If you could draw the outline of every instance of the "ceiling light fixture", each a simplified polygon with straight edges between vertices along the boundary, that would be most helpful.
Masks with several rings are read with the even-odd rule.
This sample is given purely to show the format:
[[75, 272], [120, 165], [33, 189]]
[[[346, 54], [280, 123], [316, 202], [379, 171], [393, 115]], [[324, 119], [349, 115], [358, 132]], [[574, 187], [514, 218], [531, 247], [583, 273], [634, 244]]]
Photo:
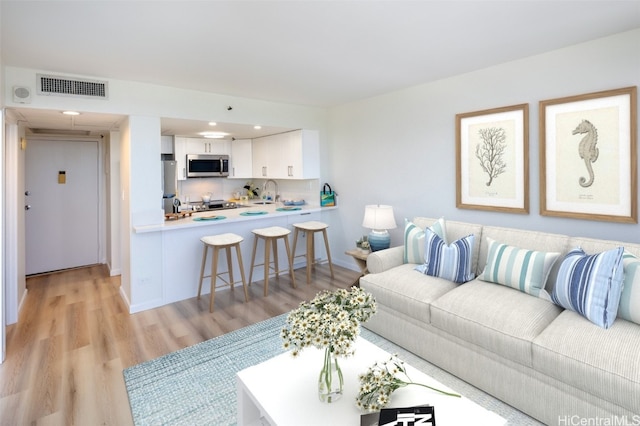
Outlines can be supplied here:
[[212, 121], [207, 124], [210, 126], [216, 126], [217, 124], [218, 123]]
[[75, 116], [80, 115], [80, 113], [75, 111], [63, 111], [62, 114], [66, 115]]
[[228, 135], [228, 133], [220, 132], [202, 132], [199, 134], [205, 138], [212, 139], [221, 139]]
[[260, 125], [256, 125], [255, 124], [254, 129], [259, 130], [263, 127]]

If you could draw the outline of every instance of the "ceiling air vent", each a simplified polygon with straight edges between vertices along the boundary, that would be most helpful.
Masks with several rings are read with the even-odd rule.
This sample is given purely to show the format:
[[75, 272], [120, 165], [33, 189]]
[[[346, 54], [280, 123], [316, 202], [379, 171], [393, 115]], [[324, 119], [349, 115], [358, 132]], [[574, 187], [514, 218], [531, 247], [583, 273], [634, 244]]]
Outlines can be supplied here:
[[80, 97], [87, 97], [101, 99], [108, 99], [108, 82], [104, 81], [93, 80], [73, 78], [68, 78], [61, 76], [43, 75], [38, 73], [38, 94], [43, 95], [54, 95]]

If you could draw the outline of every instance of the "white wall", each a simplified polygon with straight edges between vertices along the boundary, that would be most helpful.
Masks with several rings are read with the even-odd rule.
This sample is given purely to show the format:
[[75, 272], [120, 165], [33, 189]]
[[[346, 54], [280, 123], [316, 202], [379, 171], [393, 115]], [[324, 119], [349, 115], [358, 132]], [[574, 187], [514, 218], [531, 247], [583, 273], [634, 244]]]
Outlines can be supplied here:
[[[335, 220], [332, 236], [332, 244], [344, 263], [351, 261], [341, 254], [345, 248], [353, 247], [356, 239], [369, 231], [361, 227], [364, 205], [379, 203], [393, 205], [398, 228], [392, 232], [392, 245], [402, 244], [402, 220], [416, 216], [443, 217], [448, 219], [634, 242], [640, 242], [640, 225], [545, 217], [539, 215], [539, 167], [538, 102], [543, 100], [632, 86], [640, 85], [640, 29], [419, 86], [340, 106], [330, 110], [328, 158], [323, 170], [340, 195], [339, 220]], [[530, 211], [528, 215], [488, 212], [456, 208], [455, 114], [513, 105], [528, 102], [530, 110], [529, 148], [530, 186]]]

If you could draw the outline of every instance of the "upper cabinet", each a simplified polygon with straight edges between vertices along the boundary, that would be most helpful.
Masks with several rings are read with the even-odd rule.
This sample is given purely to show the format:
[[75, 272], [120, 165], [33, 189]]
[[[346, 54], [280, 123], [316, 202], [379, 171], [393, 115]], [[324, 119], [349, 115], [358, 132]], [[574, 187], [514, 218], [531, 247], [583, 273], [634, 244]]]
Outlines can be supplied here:
[[232, 141], [226, 140], [175, 137], [173, 150], [178, 170], [178, 180], [185, 180], [187, 175], [186, 162], [186, 154], [225, 154], [230, 156], [230, 169], [229, 178], [248, 179], [270, 178], [275, 179], [316, 179], [320, 177], [319, 153], [319, 132], [315, 130], [297, 130], [289, 132], [253, 139], [237, 140]]
[[229, 178], [237, 178], [250, 179], [253, 177], [252, 150], [252, 139], [245, 139], [241, 140], [235, 140], [231, 142], [230, 164], [231, 162]]
[[255, 139], [253, 139], [253, 178], [288, 179], [308, 179], [319, 178], [319, 141], [318, 130], [299, 130]]
[[227, 140], [198, 138], [185, 138], [187, 141], [187, 154], [209, 154], [230, 155], [230, 149], [231, 141]]

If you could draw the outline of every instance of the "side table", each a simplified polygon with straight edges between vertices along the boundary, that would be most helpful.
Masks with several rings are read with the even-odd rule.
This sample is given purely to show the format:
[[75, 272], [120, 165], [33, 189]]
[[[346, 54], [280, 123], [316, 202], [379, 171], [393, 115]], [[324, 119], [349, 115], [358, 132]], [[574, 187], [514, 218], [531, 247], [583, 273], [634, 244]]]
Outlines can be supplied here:
[[369, 251], [365, 252], [359, 249], [353, 249], [345, 252], [348, 255], [353, 257], [361, 272], [360, 276], [354, 281], [353, 286], [359, 286], [359, 279], [364, 275], [368, 274], [367, 263], [367, 258], [371, 252]]

